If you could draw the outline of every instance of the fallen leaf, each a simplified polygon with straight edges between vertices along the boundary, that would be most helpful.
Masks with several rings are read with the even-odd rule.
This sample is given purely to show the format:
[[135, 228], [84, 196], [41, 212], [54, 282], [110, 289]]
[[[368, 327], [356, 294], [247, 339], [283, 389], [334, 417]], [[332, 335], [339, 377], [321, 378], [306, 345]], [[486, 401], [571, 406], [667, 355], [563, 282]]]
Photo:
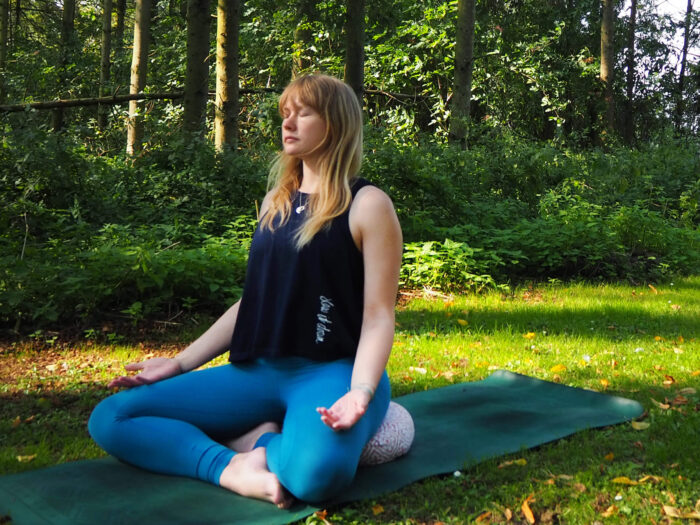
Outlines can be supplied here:
[[694, 377], [700, 376], [700, 370], [697, 370], [691, 373], [693, 374], [690, 374]]
[[577, 491], [582, 493], [587, 491], [587, 487], [583, 484], [578, 482], [573, 485], [573, 488]]
[[681, 309], [681, 306], [676, 304], [672, 304], [671, 307], [674, 311], [677, 311]]
[[604, 459], [609, 462], [612, 462], [614, 458], [614, 453], [610, 452], [604, 456]]
[[682, 515], [682, 519], [687, 519], [700, 520], [700, 512], [698, 511], [694, 511], [690, 512], [684, 512]]
[[613, 505], [611, 505], [600, 515], [606, 518], [617, 514], [618, 510], [617, 506]]
[[662, 403], [652, 398], [650, 398], [653, 404], [659, 408], [663, 410], [666, 410], [670, 408], [670, 405], [665, 403]]
[[22, 421], [20, 417], [21, 416], [16, 416], [14, 420], [12, 422], [12, 428], [16, 428], [20, 425]]
[[552, 523], [554, 519], [555, 513], [552, 509], [547, 509], [541, 514], [540, 519], [540, 523], [544, 524], [551, 523]]
[[534, 495], [531, 494], [524, 500], [521, 506], [521, 510], [527, 521], [530, 525], [534, 525], [536, 521], [533, 513], [529, 505], [529, 501], [534, 501]]
[[639, 479], [639, 483], [646, 483], [647, 481], [651, 481], [652, 483], [656, 483], [660, 482], [664, 480], [664, 478], [660, 476], [650, 475], [646, 475]]
[[567, 370], [566, 366], [565, 366], [562, 364], [557, 364], [550, 369], [550, 372], [557, 373]]
[[512, 520], [513, 516], [511, 509], [507, 508], [503, 511], [503, 513], [505, 518], [507, 522], [510, 522]]
[[523, 337], [529, 340], [531, 340], [535, 338], [536, 334], [533, 332], [528, 332], [525, 334], [523, 334]]
[[35, 454], [31, 455], [19, 455], [17, 456], [17, 460], [22, 463], [30, 462], [36, 458], [38, 454]]
[[416, 367], [410, 366], [409, 369], [409, 371], [415, 372], [421, 374], [421, 375], [425, 375], [427, 372], [427, 370], [425, 368], [421, 367]]
[[658, 342], [663, 341], [663, 338], [659, 336], [655, 336], [654, 339], [654, 340]]
[[475, 522], [480, 523], [485, 522], [488, 520], [489, 522], [492, 514], [490, 511], [486, 511], [481, 514], [475, 519]]
[[609, 385], [609, 381], [606, 379], [600, 379], [599, 381], [600, 383], [603, 387], [606, 390]]
[[325, 521], [328, 513], [329, 512], [325, 509], [317, 511], [314, 514], [314, 516], [320, 519]]
[[613, 479], [612, 482], [616, 484], [633, 485], [637, 485], [640, 483], [629, 478], [625, 476], [621, 476]]
[[679, 510], [676, 508], [669, 505], [663, 505], [663, 508], [662, 506], [664, 512], [667, 516], [677, 518], [681, 518], [681, 514]]
[[675, 406], [684, 405], [688, 403], [688, 399], [686, 397], [679, 395], [677, 395], [671, 402], [671, 404]]
[[378, 504], [377, 504], [372, 507], [372, 511], [375, 516], [380, 514], [384, 512], [384, 509], [382, 505]]
[[654, 294], [658, 294], [658, 291], [653, 285], [649, 284], [648, 286], [652, 291]]
[[527, 464], [527, 460], [523, 458], [518, 458], [520, 459], [505, 461], [498, 465], [498, 468], [503, 468], [512, 465], [524, 466]]
[[462, 326], [466, 326], [468, 325], [468, 321], [465, 320], [460, 318], [461, 319], [457, 319], [458, 324]]
[[633, 444], [634, 447], [639, 449], [642, 450], [644, 449], [644, 446], [642, 442], [640, 441], [635, 441]]
[[680, 394], [684, 396], [690, 395], [694, 395], [697, 393], [696, 389], [691, 387], [687, 387], [680, 390], [679, 393]]
[[645, 430], [649, 428], [650, 427], [650, 423], [641, 421], [632, 421], [631, 424], [632, 428], [636, 430]]

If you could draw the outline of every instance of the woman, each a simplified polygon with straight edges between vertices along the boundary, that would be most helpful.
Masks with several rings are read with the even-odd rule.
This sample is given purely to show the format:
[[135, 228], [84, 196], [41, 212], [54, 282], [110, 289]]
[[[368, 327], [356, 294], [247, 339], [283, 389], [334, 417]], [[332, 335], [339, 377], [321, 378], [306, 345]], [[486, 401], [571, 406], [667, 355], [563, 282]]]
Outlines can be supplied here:
[[[91, 416], [88, 429], [97, 443], [111, 454], [127, 462], [156, 472], [200, 478], [245, 496], [266, 500], [285, 508], [296, 498], [312, 503], [328, 499], [352, 482], [363, 447], [380, 426], [390, 399], [390, 387], [385, 370], [394, 335], [394, 309], [402, 247], [401, 231], [390, 198], [358, 176], [362, 147], [362, 113], [353, 91], [341, 81], [322, 75], [300, 77], [288, 86], [280, 98], [283, 149], [272, 169], [275, 184], [261, 205], [261, 220], [252, 242], [243, 296], [198, 339], [174, 358], [157, 358], [125, 366], [138, 375], [115, 378], [109, 386], [133, 387], [101, 401]], [[229, 349], [229, 365], [190, 372]]]

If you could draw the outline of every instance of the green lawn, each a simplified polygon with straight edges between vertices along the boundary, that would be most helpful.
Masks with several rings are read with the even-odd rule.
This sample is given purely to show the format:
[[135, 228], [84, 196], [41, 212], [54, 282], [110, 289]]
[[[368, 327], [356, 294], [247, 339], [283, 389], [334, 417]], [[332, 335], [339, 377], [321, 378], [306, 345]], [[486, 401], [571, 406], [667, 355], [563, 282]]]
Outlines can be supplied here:
[[[305, 523], [431, 523], [527, 523], [524, 511], [531, 510], [537, 523], [655, 523], [700, 520], [700, 341], [700, 277], [691, 277], [655, 287], [614, 285], [550, 285], [518, 289], [508, 296], [501, 293], [449, 297], [434, 291], [403, 295], [397, 318], [397, 334], [389, 369], [395, 395], [461, 382], [479, 380], [499, 367], [539, 378], [637, 399], [647, 409], [641, 425], [628, 424], [586, 432], [522, 453], [487, 461], [453, 475], [431, 478], [376, 500], [333, 508], [308, 518]], [[103, 383], [120, 371], [122, 363], [142, 358], [145, 354], [172, 355], [180, 345], [146, 344], [130, 346], [112, 346], [87, 342], [81, 345], [7, 344], [0, 353], [0, 473], [10, 473], [103, 454], [86, 435], [85, 423], [92, 406], [108, 392]]]

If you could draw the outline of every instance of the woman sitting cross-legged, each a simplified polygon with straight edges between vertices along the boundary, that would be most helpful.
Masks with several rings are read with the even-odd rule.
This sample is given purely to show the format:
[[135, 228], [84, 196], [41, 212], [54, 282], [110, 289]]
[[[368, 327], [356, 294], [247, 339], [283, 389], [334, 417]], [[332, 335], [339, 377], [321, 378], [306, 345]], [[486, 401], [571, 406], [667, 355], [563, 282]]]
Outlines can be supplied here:
[[[251, 243], [246, 280], [241, 300], [234, 304], [197, 340], [172, 359], [156, 358], [126, 366], [139, 374], [115, 378], [109, 385], [128, 388], [100, 402], [89, 420], [89, 432], [104, 450], [124, 461], [152, 471], [201, 479], [243, 495], [288, 507], [294, 498], [315, 503], [339, 493], [353, 481], [362, 450], [381, 424], [390, 400], [390, 386], [385, 370], [394, 335], [394, 310], [402, 248], [401, 231], [392, 203], [385, 193], [358, 176], [362, 157], [362, 113], [354, 92], [341, 81], [322, 74], [298, 78], [286, 88], [280, 99], [283, 147], [271, 172], [274, 184], [262, 203], [260, 221]], [[227, 365], [193, 371], [227, 350], [231, 354]]]

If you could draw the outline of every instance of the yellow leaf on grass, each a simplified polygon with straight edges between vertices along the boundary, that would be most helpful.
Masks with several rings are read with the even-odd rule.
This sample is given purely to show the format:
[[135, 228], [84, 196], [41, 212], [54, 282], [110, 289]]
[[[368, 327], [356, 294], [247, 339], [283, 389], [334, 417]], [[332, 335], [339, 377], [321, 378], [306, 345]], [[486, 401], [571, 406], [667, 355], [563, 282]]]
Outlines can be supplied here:
[[529, 495], [523, 502], [521, 506], [521, 510], [527, 521], [530, 525], [534, 525], [536, 521], [533, 513], [529, 505], [529, 501], [534, 501], [534, 495]]
[[676, 508], [669, 505], [663, 505], [663, 510], [666, 515], [670, 517], [679, 518], [681, 518], [681, 512]]
[[694, 377], [700, 376], [700, 370], [697, 370], [691, 373], [693, 374], [690, 374]]
[[377, 504], [372, 507], [372, 511], [375, 516], [380, 514], [384, 512], [384, 509], [382, 505], [378, 504]]
[[507, 522], [510, 522], [512, 520], [513, 516], [511, 509], [507, 508], [503, 511], [503, 513], [505, 518]]
[[610, 452], [604, 456], [604, 459], [609, 462], [612, 462], [614, 458], [614, 453]]
[[618, 508], [614, 505], [610, 505], [601, 515], [604, 517], [610, 517], [618, 513]]
[[479, 523], [486, 522], [490, 522], [491, 516], [492, 515], [490, 511], [486, 511], [481, 514], [475, 519], [475, 522]]
[[660, 482], [664, 480], [664, 478], [660, 476], [650, 475], [646, 475], [639, 479], [639, 483], [645, 483], [649, 481], [653, 483], [655, 483]]
[[550, 369], [550, 372], [555, 373], [557, 373], [565, 371], [568, 368], [562, 364], [557, 364]]
[[518, 458], [520, 459], [505, 461], [498, 465], [498, 468], [502, 468], [513, 465], [524, 466], [527, 464], [527, 460], [524, 458]]
[[645, 430], [649, 428], [651, 423], [639, 421], [632, 421], [631, 424], [632, 428], [636, 430]]
[[23, 463], [28, 462], [30, 462], [37, 457], [37, 453], [32, 455], [18, 455], [17, 458], [18, 461]]
[[654, 405], [663, 410], [666, 410], [670, 408], [670, 405], [666, 403], [662, 403], [652, 398], [650, 398], [650, 399]]
[[655, 341], [659, 342], [663, 340], [663, 338], [659, 336], [655, 336], [654, 339]]
[[658, 294], [658, 290], [652, 285], [650, 284], [648, 285], [650, 289], [651, 289], [654, 294]]
[[529, 340], [531, 340], [535, 338], [536, 334], [533, 332], [529, 332], [525, 334], [523, 334], [523, 337]]
[[16, 417], [12, 422], [12, 428], [16, 428], [21, 424], [21, 420], [20, 416], [16, 416]]
[[617, 484], [632, 485], [637, 485], [640, 483], [629, 478], [625, 476], [621, 476], [613, 479], [612, 482]]
[[684, 396], [690, 395], [694, 395], [697, 393], [696, 389], [691, 387], [687, 387], [680, 390], [679, 393], [680, 394]]
[[602, 385], [604, 389], [608, 387], [609, 386], [609, 382], [608, 380], [603, 378], [599, 380], [600, 384]]

